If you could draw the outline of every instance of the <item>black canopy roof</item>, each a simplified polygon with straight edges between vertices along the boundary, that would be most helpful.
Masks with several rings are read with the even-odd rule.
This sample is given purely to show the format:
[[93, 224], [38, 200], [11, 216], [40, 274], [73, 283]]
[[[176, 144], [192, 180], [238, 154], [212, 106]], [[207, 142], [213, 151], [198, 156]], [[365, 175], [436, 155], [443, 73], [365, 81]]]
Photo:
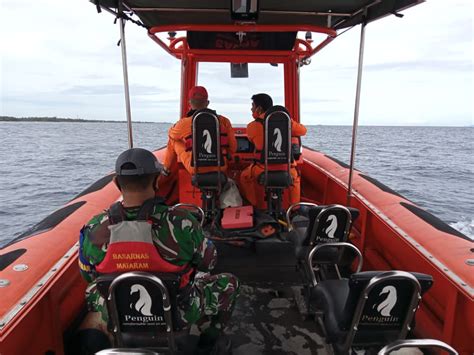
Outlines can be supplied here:
[[[259, 13], [257, 25], [307, 25], [320, 26], [337, 30], [360, 24], [363, 20], [364, 7], [367, 7], [367, 21], [370, 22], [418, 4], [425, 0], [259, 0]], [[190, 25], [229, 25], [233, 24], [230, 13], [230, 0], [123, 0], [124, 9], [132, 10], [138, 17], [145, 27], [150, 28], [157, 26]], [[104, 8], [116, 9], [118, 0], [90, 0]]]

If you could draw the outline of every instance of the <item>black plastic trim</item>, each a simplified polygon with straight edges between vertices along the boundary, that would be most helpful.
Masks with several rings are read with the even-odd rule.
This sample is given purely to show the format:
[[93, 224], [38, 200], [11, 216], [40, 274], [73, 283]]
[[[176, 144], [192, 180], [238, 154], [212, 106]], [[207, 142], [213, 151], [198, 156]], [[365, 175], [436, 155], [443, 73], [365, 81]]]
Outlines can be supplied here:
[[0, 271], [2, 271], [16, 260], [28, 250], [23, 248], [22, 249], [18, 249], [14, 250], [2, 255], [0, 255]]
[[314, 152], [320, 152], [318, 150], [314, 149], [303, 144], [303, 148]]
[[389, 187], [380, 182], [374, 178], [371, 177], [363, 174], [359, 174], [359, 176], [365, 179], [378, 187], [385, 192], [392, 194], [409, 201], [407, 198], [395, 191]]
[[47, 231], [52, 229], [77, 210], [87, 202], [85, 201], [80, 201], [64, 207], [54, 212], [38, 223], [14, 239], [7, 244], [1, 247], [2, 249], [10, 245], [38, 234], [43, 233]]
[[[335, 162], [342, 167], [348, 169], [350, 169], [350, 165], [346, 163], [345, 163], [338, 159], [326, 154], [324, 154], [324, 156], [331, 160]], [[305, 145], [303, 145], [303, 148], [314, 152], [320, 152]], [[354, 171], [356, 171], [361, 172], [357, 169], [354, 169]]]
[[438, 230], [442, 232], [447, 233], [460, 238], [473, 242], [473, 240], [450, 226], [441, 220], [437, 217], [426, 211], [422, 209], [417, 206], [403, 202], [400, 202], [401, 205], [433, 227]]
[[[341, 161], [338, 159], [331, 156], [325, 154], [325, 158], [326, 157], [335, 162], [341, 166], [345, 168], [350, 169], [350, 165]], [[356, 170], [358, 169], [353, 169]]]
[[74, 197], [71, 201], [83, 196], [97, 191], [101, 189], [109, 183], [111, 182], [115, 174], [111, 172], [111, 174], [105, 176], [95, 182], [88, 187], [80, 193]]

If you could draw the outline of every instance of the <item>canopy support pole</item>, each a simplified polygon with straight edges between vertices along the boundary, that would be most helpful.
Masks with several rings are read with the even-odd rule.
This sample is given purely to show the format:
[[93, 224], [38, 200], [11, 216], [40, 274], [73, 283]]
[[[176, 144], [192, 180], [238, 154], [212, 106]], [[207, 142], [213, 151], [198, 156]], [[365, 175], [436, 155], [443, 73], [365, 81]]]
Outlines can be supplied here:
[[185, 48], [185, 50], [181, 60], [181, 105], [180, 118], [185, 117], [190, 108], [189, 103], [188, 96], [189, 90], [197, 84], [197, 80], [198, 74], [199, 63], [194, 56], [189, 54]]
[[132, 131], [131, 112], [130, 97], [129, 88], [128, 71], [127, 60], [126, 48], [125, 31], [125, 22], [121, 14], [123, 13], [122, 8], [123, 5], [121, 1], [119, 3], [119, 15], [120, 37], [120, 42], [122, 58], [122, 63], [124, 84], [124, 88], [126, 109], [127, 120], [128, 134], [128, 138], [129, 148], [133, 148], [133, 139]]
[[361, 24], [361, 30], [360, 41], [359, 54], [358, 71], [355, 102], [354, 116], [352, 136], [352, 140], [350, 162], [350, 167], [348, 184], [347, 201], [347, 206], [351, 206], [350, 205], [352, 194], [352, 182], [355, 156], [356, 152], [356, 140], [357, 136], [358, 122], [360, 102], [360, 96], [362, 76], [363, 62], [364, 49], [365, 41], [365, 35], [366, 19], [367, 9], [365, 9], [364, 18]]

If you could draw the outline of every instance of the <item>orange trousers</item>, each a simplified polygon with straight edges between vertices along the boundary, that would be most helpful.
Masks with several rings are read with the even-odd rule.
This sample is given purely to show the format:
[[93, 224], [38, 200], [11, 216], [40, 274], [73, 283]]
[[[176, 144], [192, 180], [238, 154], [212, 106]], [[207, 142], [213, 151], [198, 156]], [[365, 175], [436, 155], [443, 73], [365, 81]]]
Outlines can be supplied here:
[[[264, 186], [258, 183], [258, 178], [264, 171], [264, 167], [258, 163], [254, 163], [243, 170], [240, 176], [240, 192], [250, 203], [258, 209], [266, 209], [267, 207], [265, 196], [265, 190]], [[289, 201], [290, 205], [300, 202], [300, 175], [296, 168], [292, 167], [290, 170], [290, 174], [293, 180], [293, 184], [289, 188]]]
[[[171, 139], [169, 139], [167, 145], [165, 157], [163, 163], [163, 164], [168, 170], [172, 166], [176, 159], [183, 164], [184, 168], [192, 175], [196, 172], [192, 164], [192, 151], [186, 151], [185, 144], [184, 142]], [[219, 168], [215, 167], [203, 167], [199, 169], [199, 173], [205, 173], [210, 172], [217, 171]], [[227, 167], [227, 162], [225, 159], [225, 165], [220, 168], [221, 171], [226, 173]]]

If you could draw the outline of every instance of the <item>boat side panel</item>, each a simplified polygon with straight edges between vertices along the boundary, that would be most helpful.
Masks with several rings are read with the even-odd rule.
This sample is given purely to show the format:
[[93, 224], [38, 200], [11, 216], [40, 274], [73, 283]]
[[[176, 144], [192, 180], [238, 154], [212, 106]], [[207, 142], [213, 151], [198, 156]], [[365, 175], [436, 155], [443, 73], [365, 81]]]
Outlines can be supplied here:
[[[1, 251], [7, 253], [20, 249], [27, 250], [10, 265], [0, 272], [0, 277], [11, 281], [10, 285], [2, 289], [2, 301], [0, 305], [0, 354], [20, 354], [53, 352], [60, 355], [64, 352], [63, 337], [66, 330], [73, 324], [84, 305], [84, 293], [86, 284], [80, 275], [77, 260], [79, 230], [94, 215], [103, 211], [120, 198], [120, 193], [108, 175], [86, 190], [68, 203], [65, 207], [80, 204], [79, 208], [48, 230], [42, 231], [30, 238], [25, 239], [6, 247]], [[13, 264], [27, 264], [28, 269], [20, 273], [13, 270]], [[154, 153], [162, 159], [164, 151]]]
[[[423, 272], [432, 275], [435, 281], [431, 290], [424, 296], [421, 308], [417, 315], [417, 330], [421, 335], [442, 339], [455, 346], [459, 351], [471, 353], [474, 349], [474, 330], [471, 323], [474, 318], [474, 305], [473, 298], [461, 283], [469, 282], [472, 287], [472, 273], [462, 261], [468, 257], [470, 242], [438, 230], [406, 209], [400, 203], [412, 203], [402, 197], [383, 190], [366, 179], [358, 176], [356, 171], [354, 179], [354, 195], [350, 204], [362, 213], [354, 225], [356, 232], [352, 234], [352, 242], [360, 248], [364, 256], [365, 269], [379, 269], [383, 270], [396, 269]], [[315, 151], [305, 150], [304, 155], [307, 162], [303, 168], [302, 191], [309, 192], [305, 196], [324, 204], [337, 203], [346, 204], [348, 170], [334, 161]], [[434, 261], [439, 259], [444, 265], [444, 269]], [[443, 248], [450, 253], [442, 253]], [[450, 270], [451, 265], [457, 266]]]
[[63, 354], [63, 335], [66, 329], [71, 325], [85, 305], [84, 296], [86, 284], [78, 272], [77, 261], [77, 254], [75, 254], [68, 263], [51, 283], [51, 287], [45, 288], [31, 303], [26, 305], [20, 314], [0, 336], [0, 353], [14, 355], [47, 353], [49, 351], [59, 354]]
[[[0, 277], [11, 281], [10, 285], [2, 289], [2, 300], [0, 307], [0, 331], [0, 353], [11, 354], [42, 353], [50, 349], [57, 354], [63, 353], [62, 337], [64, 332], [70, 325], [84, 305], [84, 296], [85, 284], [80, 275], [77, 263], [77, 254], [79, 230], [92, 216], [103, 211], [120, 198], [120, 193], [112, 181], [99, 190], [70, 201], [70, 205], [80, 202], [82, 206], [51, 229], [6, 247], [5, 252], [22, 248], [27, 251], [1, 272]], [[29, 267], [20, 273], [13, 269], [14, 264], [24, 264]], [[23, 340], [32, 338], [27, 343]]]

